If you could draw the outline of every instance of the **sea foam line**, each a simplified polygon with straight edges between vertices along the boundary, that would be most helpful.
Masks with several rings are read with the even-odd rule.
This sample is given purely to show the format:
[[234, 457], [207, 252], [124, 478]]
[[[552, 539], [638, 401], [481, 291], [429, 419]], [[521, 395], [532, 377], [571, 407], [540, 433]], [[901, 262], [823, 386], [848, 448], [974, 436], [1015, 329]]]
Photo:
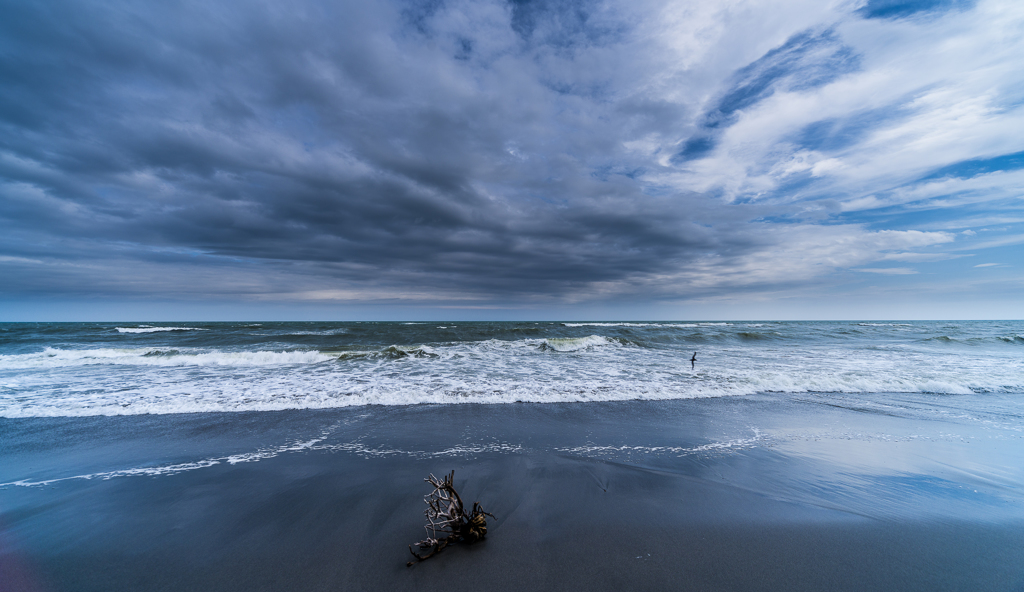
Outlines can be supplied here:
[[263, 449], [252, 452], [212, 458], [197, 461], [152, 467], [142, 467], [86, 474], [36, 481], [24, 479], [0, 484], [0, 488], [9, 486], [28, 487], [40, 487], [64, 481], [79, 480], [106, 480], [122, 477], [171, 475], [189, 471], [207, 468], [225, 463], [232, 465], [274, 458], [282, 454], [309, 451], [347, 452], [365, 457], [405, 456], [415, 458], [460, 457], [488, 453], [515, 453], [524, 450], [521, 446], [502, 442], [453, 446], [440, 451], [411, 451], [393, 448], [369, 447], [358, 441], [336, 444], [321, 444], [336, 428], [331, 428], [320, 437], [305, 441], [297, 441], [271, 449]]
[[233, 465], [244, 462], [253, 462], [275, 457], [283, 453], [314, 449], [315, 445], [327, 438], [329, 432], [322, 436], [305, 442], [293, 442], [274, 449], [266, 450], [259, 450], [254, 452], [207, 459], [197, 461], [152, 467], [141, 467], [71, 476], [38, 481], [21, 480], [7, 483], [0, 483], [0, 487], [13, 486], [31, 487], [48, 485], [59, 482], [73, 480], [107, 480], [118, 477], [170, 475], [188, 471], [206, 468], [224, 463]]
[[523, 446], [501, 442], [484, 444], [462, 445], [452, 447], [439, 451], [432, 452], [419, 450], [413, 451], [395, 448], [375, 447], [369, 447], [357, 440], [341, 444], [315, 446], [312, 450], [342, 451], [366, 457], [404, 456], [414, 458], [459, 457], [487, 453], [515, 453], [523, 451]]
[[750, 438], [737, 439], [721, 442], [714, 442], [693, 447], [653, 446], [599, 446], [595, 445], [560, 448], [555, 449], [559, 452], [582, 455], [637, 452], [647, 454], [664, 453], [682, 456], [704, 452], [737, 449], [751, 447], [765, 439], [757, 428], [751, 428], [755, 435]]

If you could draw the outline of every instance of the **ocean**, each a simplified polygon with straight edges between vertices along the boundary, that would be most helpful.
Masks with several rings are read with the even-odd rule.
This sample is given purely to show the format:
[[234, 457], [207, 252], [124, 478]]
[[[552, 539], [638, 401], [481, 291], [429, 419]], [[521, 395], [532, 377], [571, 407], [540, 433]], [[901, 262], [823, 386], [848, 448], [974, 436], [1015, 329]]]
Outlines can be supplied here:
[[[316, 409], [373, 405], [660, 400], [751, 395], [757, 393], [918, 393], [925, 400], [946, 395], [1016, 394], [1024, 391], [1024, 321], [967, 321], [963, 322], [585, 322], [256, 323], [60, 323], [0, 325], [0, 418]], [[984, 396], [971, 399], [972, 410], [985, 412]]]
[[[551, 589], [1024, 590], [1024, 321], [794, 322], [450, 322], [0, 323], [0, 590], [388, 590]], [[455, 547], [410, 569], [407, 545], [423, 538], [424, 476], [454, 471], [461, 492], [493, 514], [485, 542]]]

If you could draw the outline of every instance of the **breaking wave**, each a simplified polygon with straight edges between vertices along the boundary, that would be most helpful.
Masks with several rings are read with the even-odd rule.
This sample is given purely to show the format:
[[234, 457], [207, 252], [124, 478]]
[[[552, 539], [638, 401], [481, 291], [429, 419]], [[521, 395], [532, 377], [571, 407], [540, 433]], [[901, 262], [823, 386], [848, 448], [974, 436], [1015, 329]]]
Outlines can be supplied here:
[[202, 331], [206, 329], [192, 327], [156, 327], [144, 325], [137, 327], [116, 327], [116, 330], [120, 333], [138, 334], [145, 333], [151, 333], [177, 331]]
[[[408, 329], [397, 324], [267, 324], [254, 333], [247, 324], [212, 325], [201, 334], [170, 332], [145, 340], [149, 347], [121, 348], [115, 344], [134, 342], [109, 335], [98, 337], [94, 326], [80, 328], [81, 340], [41, 338], [16, 342], [0, 356], [0, 417], [119, 415], [333, 408], [372, 405], [549, 403], [681, 399], [738, 396], [767, 392], [806, 393], [931, 393], [950, 395], [1024, 392], [1024, 366], [1017, 346], [1024, 343], [1021, 325], [1010, 322], [975, 326], [915, 325], [911, 334], [898, 327], [859, 330], [856, 323], [658, 323], [687, 330], [635, 327], [638, 323], [573, 323], [466, 325], [434, 324]], [[689, 364], [693, 351], [698, 351], [696, 365]], [[288, 335], [302, 335], [302, 340], [288, 341]], [[25, 350], [37, 342], [42, 351]]]
[[589, 335], [591, 336], [576, 338], [549, 338], [542, 340], [541, 345], [542, 349], [548, 349], [560, 352], [574, 352], [600, 346], [615, 345], [621, 345], [620, 341], [597, 335]]
[[436, 358], [440, 356], [430, 348], [425, 346], [420, 347], [410, 346], [390, 346], [381, 350], [365, 351], [349, 351], [343, 352], [336, 358], [341, 361], [358, 360], [397, 360], [405, 358]]
[[1020, 345], [1024, 344], [1024, 336], [1020, 335], [985, 337], [960, 337], [945, 335], [940, 335], [923, 339], [923, 343], [935, 343], [947, 345], [975, 346], [993, 344], [1009, 344]]
[[627, 322], [585, 322], [573, 323], [565, 322], [560, 325], [567, 327], [653, 327], [676, 328], [692, 328], [703, 327], [726, 326], [730, 326], [734, 323], [716, 322], [688, 323], [649, 323]]
[[338, 362], [334, 354], [318, 352], [267, 352], [275, 364], [185, 365], [174, 360], [190, 358], [169, 352], [146, 358], [135, 355], [133, 363], [144, 362], [113, 373], [100, 364], [42, 368], [39, 372], [0, 381], [0, 417], [84, 416], [317, 409], [372, 405], [552, 403], [706, 398], [749, 395], [761, 392], [830, 393], [908, 392], [953, 395], [1024, 392], [1024, 375], [1015, 367], [976, 368], [964, 374], [953, 367], [933, 368], [913, 360], [886, 368], [863, 359], [806, 361], [801, 368], [789, 363], [700, 368], [701, 362], [721, 362], [699, 358], [696, 371], [676, 353], [625, 347], [590, 346], [571, 358], [536, 345], [510, 342], [474, 348], [454, 347], [428, 352], [395, 348], [390, 353], [377, 351]]
[[293, 364], [308, 364], [331, 360], [333, 356], [316, 351], [287, 351], [283, 352], [265, 351], [192, 351], [173, 349], [164, 350], [149, 348], [121, 349], [108, 348], [73, 350], [46, 348], [42, 352], [27, 354], [0, 355], [0, 370], [11, 369], [35, 369], [103, 365], [167, 366], [273, 366]]

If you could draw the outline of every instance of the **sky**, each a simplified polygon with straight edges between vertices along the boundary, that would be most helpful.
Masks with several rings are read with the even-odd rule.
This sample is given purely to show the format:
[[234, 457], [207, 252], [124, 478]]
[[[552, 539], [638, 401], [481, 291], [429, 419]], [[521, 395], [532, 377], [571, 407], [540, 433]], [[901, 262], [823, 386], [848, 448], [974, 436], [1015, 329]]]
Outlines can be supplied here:
[[148, 320], [593, 319], [917, 319], [1024, 318], [1024, 6], [1019, 0], [717, 1], [461, 0], [145, 2], [0, 0], [0, 321]]

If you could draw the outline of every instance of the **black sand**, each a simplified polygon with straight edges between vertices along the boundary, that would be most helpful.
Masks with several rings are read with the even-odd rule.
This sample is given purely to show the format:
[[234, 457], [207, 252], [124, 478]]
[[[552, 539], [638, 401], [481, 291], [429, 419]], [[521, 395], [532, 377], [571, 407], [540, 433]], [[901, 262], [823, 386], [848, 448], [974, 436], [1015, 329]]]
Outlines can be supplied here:
[[[278, 452], [257, 462], [223, 463], [173, 474], [65, 480], [37, 487], [7, 486], [0, 490], [0, 590], [634, 590], [1024, 590], [1024, 505], [1014, 463], [1022, 461], [1021, 440], [986, 437], [984, 427], [873, 413], [809, 401], [769, 397], [650, 403], [420, 407], [150, 417], [1, 420], [5, 481], [85, 474], [78, 467], [109, 470], [195, 461], [329, 435], [310, 449]], [[496, 517], [483, 544], [454, 547], [408, 569], [408, 544], [423, 537], [423, 477], [452, 470], [466, 500], [480, 500]], [[844, 440], [843, 434], [875, 435]]]

